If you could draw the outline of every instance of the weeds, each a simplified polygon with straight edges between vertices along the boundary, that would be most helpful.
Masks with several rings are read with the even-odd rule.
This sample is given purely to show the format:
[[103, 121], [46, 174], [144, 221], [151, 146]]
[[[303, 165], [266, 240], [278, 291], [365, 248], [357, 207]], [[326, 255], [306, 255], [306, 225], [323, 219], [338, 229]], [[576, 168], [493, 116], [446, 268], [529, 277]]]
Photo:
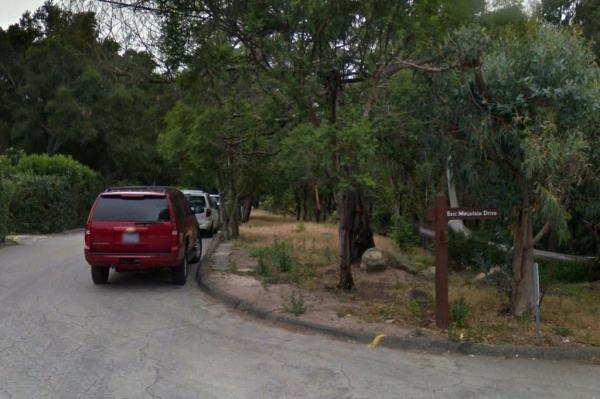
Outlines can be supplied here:
[[559, 326], [554, 326], [553, 329], [554, 334], [555, 334], [562, 337], [566, 337], [572, 335], [572, 331], [568, 328]]
[[470, 310], [467, 303], [466, 304], [465, 298], [461, 296], [458, 300], [454, 301], [451, 305], [450, 314], [450, 319], [452, 324], [457, 328], [462, 329], [466, 328], [468, 324], [467, 320]]
[[305, 313], [307, 308], [305, 306], [303, 298], [301, 294], [296, 292], [293, 292], [282, 305], [284, 310], [285, 311], [296, 316], [299, 316]]

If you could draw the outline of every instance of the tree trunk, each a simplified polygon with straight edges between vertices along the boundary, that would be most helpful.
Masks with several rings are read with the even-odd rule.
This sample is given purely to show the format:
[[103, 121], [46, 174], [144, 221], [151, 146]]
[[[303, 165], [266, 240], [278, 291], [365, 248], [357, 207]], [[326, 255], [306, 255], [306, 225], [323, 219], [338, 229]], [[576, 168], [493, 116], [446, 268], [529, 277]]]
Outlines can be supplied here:
[[338, 225], [339, 245], [340, 267], [340, 276], [338, 286], [340, 289], [349, 290], [354, 287], [352, 275], [351, 265], [360, 260], [364, 252], [368, 249], [374, 247], [373, 233], [368, 218], [368, 213], [364, 205], [361, 191], [353, 191], [349, 192], [340, 192], [337, 196]]
[[350, 234], [352, 217], [350, 207], [350, 201], [348, 197], [349, 194], [341, 191], [337, 196], [338, 228], [338, 247], [340, 259], [339, 278], [338, 288], [346, 290], [350, 290], [354, 288], [354, 284], [351, 267], [350, 248]]
[[317, 184], [316, 179], [313, 178], [313, 188], [315, 200], [315, 219], [316, 223], [320, 223], [321, 219], [321, 203]]
[[518, 216], [518, 223], [514, 232], [512, 264], [513, 271], [511, 301], [511, 313], [516, 316], [521, 316], [526, 313], [532, 314], [535, 306], [533, 287], [533, 264], [534, 260], [533, 245], [533, 234], [532, 223], [528, 209], [520, 209]]
[[250, 218], [252, 207], [252, 200], [250, 199], [245, 199], [242, 206], [242, 213], [241, 222], [244, 223], [248, 222]]
[[[448, 161], [448, 165], [446, 167], [446, 171], [448, 191], [448, 195], [449, 199], [450, 207], [459, 207], [455, 183], [449, 164], [451, 160], [449, 157]], [[451, 220], [447, 222], [449, 226], [454, 232], [463, 234], [464, 236], [468, 238], [471, 236], [471, 232], [464, 224], [463, 220]]]
[[228, 187], [225, 192], [225, 196], [221, 198], [221, 206], [224, 211], [224, 218], [222, 224], [225, 231], [225, 237], [227, 240], [239, 237], [239, 228], [240, 210], [238, 197], [234, 193], [232, 188]]

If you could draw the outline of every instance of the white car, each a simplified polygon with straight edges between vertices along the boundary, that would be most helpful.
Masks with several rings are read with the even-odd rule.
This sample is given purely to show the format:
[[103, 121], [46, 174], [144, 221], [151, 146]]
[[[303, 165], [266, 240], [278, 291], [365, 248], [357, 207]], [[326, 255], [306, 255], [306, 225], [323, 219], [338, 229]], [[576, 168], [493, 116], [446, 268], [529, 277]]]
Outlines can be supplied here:
[[200, 190], [182, 190], [182, 192], [187, 198], [193, 213], [194, 213], [199, 225], [200, 230], [210, 236], [219, 229], [220, 223], [218, 206], [208, 193]]

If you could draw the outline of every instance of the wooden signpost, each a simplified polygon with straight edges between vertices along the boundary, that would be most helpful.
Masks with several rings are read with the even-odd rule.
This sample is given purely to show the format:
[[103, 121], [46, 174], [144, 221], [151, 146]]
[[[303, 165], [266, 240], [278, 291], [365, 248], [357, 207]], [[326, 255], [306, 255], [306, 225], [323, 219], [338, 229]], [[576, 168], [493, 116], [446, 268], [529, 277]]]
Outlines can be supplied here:
[[474, 220], [493, 219], [498, 218], [499, 214], [497, 208], [447, 208], [447, 196], [443, 193], [438, 193], [435, 198], [434, 207], [428, 211], [428, 219], [434, 223], [435, 233], [434, 239], [435, 243], [435, 294], [436, 306], [435, 310], [436, 322], [437, 327], [443, 329], [447, 329], [449, 325], [448, 275], [448, 220]]

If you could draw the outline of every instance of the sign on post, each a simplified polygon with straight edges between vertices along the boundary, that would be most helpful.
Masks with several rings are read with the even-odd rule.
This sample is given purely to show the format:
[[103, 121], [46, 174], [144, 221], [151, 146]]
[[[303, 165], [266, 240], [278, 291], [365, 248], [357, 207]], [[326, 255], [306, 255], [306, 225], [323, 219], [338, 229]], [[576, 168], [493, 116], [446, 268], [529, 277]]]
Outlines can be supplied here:
[[436, 327], [443, 329], [447, 329], [449, 325], [448, 273], [448, 220], [476, 220], [495, 219], [499, 217], [498, 209], [494, 208], [447, 208], [447, 196], [443, 193], [438, 193], [435, 198], [434, 207], [428, 211], [428, 218], [434, 223], [435, 229], [435, 234], [434, 238], [435, 242], [435, 297], [436, 306], [435, 310], [436, 320]]

